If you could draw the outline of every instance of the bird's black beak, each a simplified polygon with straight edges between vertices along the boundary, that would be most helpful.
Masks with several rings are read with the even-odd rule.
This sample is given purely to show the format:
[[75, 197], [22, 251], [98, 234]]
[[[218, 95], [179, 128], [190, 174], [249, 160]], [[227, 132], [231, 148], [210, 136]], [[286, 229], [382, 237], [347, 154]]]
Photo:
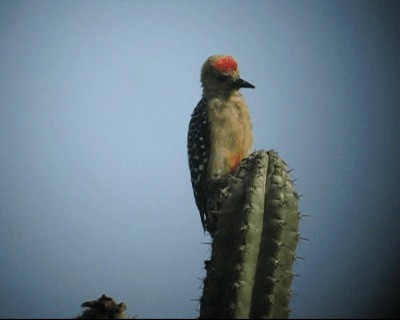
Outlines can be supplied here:
[[255, 86], [248, 82], [240, 78], [238, 78], [234, 80], [234, 84], [235, 88], [239, 89], [240, 88], [255, 88]]

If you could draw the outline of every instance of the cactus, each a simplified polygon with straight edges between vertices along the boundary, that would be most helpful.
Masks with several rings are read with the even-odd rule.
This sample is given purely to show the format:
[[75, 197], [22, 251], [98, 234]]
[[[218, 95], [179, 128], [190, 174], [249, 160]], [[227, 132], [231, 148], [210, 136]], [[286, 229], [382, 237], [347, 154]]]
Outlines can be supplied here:
[[97, 300], [87, 301], [82, 303], [81, 307], [88, 308], [81, 314], [74, 318], [76, 319], [125, 319], [129, 318], [125, 312], [126, 308], [126, 304], [122, 302], [118, 304], [110, 297], [109, 297], [104, 294]]
[[295, 251], [299, 237], [298, 226], [300, 215], [298, 208], [298, 196], [294, 189], [289, 172], [285, 163], [275, 151], [257, 151], [242, 161], [240, 166], [233, 176], [215, 181], [209, 187], [209, 209], [213, 216], [216, 231], [212, 233], [212, 252], [210, 260], [205, 261], [206, 277], [204, 281], [203, 295], [200, 300], [200, 318], [287, 318], [289, 314], [289, 303], [291, 295], [291, 285], [293, 277], [292, 267], [296, 258]]

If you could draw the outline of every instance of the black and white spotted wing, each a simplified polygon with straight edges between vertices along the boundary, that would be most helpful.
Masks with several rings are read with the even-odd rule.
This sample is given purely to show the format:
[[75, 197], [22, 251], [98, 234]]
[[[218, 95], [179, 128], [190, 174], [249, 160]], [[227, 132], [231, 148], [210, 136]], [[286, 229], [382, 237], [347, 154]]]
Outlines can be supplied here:
[[207, 212], [205, 183], [210, 149], [210, 132], [207, 111], [207, 103], [205, 99], [201, 99], [191, 115], [191, 119], [189, 125], [188, 141], [187, 143], [189, 163], [189, 167], [191, 175], [191, 180], [196, 204], [199, 210], [204, 231], [209, 222], [209, 218]]

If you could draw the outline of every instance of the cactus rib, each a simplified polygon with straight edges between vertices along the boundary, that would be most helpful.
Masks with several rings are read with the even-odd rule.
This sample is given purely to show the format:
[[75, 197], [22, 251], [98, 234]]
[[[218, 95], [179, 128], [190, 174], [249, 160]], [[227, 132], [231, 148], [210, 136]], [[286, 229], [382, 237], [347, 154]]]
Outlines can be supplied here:
[[[292, 270], [297, 242], [299, 238], [298, 225], [300, 216], [298, 208], [297, 197], [286, 164], [275, 151], [258, 151], [243, 160], [235, 175], [226, 181], [226, 177], [210, 186], [210, 209], [214, 212], [217, 230], [213, 234], [211, 259], [206, 264], [207, 275], [204, 281], [203, 295], [200, 301], [200, 318], [284, 318], [289, 316], [288, 306], [291, 294]], [[219, 187], [225, 184], [224, 188]]]

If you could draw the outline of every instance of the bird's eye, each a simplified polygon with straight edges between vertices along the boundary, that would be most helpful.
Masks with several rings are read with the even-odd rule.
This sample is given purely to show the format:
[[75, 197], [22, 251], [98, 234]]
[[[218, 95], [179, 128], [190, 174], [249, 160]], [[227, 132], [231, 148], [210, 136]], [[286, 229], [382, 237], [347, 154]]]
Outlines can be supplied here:
[[218, 75], [217, 76], [217, 80], [222, 83], [222, 82], [226, 82], [230, 77], [226, 75], [220, 74]]

